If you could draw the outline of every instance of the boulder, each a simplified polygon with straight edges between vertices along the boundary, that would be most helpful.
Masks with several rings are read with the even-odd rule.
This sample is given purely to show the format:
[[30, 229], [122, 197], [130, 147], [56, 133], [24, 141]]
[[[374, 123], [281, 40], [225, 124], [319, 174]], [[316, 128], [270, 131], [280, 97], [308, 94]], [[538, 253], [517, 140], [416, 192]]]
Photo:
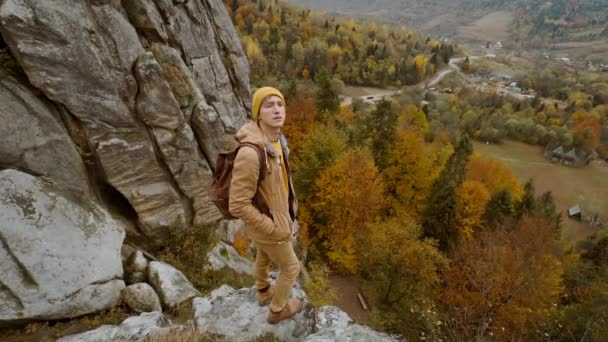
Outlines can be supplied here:
[[237, 232], [245, 235], [245, 227], [243, 221], [239, 219], [233, 220], [222, 220], [214, 227], [214, 231], [220, 240], [222, 240], [230, 244], [234, 244]]
[[43, 180], [15, 170], [2, 170], [0, 174], [0, 251], [0, 275], [0, 325], [30, 321], [69, 318], [110, 308], [119, 302], [124, 283], [120, 251], [124, 236], [124, 228], [99, 206], [92, 202], [78, 200]]
[[157, 311], [162, 311], [161, 305], [158, 296], [152, 287], [146, 283], [138, 283], [126, 287], [123, 291], [124, 298], [128, 306], [137, 313]]
[[170, 265], [162, 262], [153, 261], [149, 263], [149, 273], [148, 277], [152, 286], [159, 295], [163, 307], [171, 309], [175, 308], [182, 303], [197, 296], [200, 296], [200, 292], [194, 288], [194, 287], [182, 272]]
[[[301, 340], [313, 332], [312, 320], [315, 315], [311, 305], [307, 304], [303, 310], [292, 318], [275, 325], [271, 325], [266, 322], [269, 307], [260, 307], [257, 302], [257, 293], [255, 287], [239, 289], [234, 289], [228, 285], [224, 285], [213, 291], [209, 297], [193, 299], [193, 304], [195, 312], [194, 316], [195, 325], [199, 331], [222, 336], [231, 341], [249, 341], [267, 335], [272, 335], [282, 341], [294, 341]], [[304, 292], [293, 289], [292, 297], [305, 298]]]
[[254, 261], [249, 258], [241, 256], [235, 248], [223, 242], [219, 242], [213, 250], [208, 255], [209, 267], [214, 270], [218, 270], [227, 267], [237, 272], [237, 273], [253, 275], [255, 274]]
[[333, 306], [324, 306], [315, 311], [314, 328], [315, 333], [306, 337], [304, 341], [313, 342], [338, 342], [361, 341], [384, 341], [389, 342], [402, 340], [402, 338], [381, 333], [362, 325], [354, 323], [350, 317], [344, 312], [338, 308]]
[[56, 341], [60, 342], [88, 342], [125, 341], [134, 342], [145, 341], [147, 336], [171, 324], [169, 320], [165, 318], [161, 312], [155, 311], [156, 312], [143, 313], [138, 316], [130, 317], [123, 321], [119, 326], [105, 325], [94, 330], [79, 334], [67, 336]]
[[198, 330], [223, 337], [231, 341], [251, 341], [264, 336], [271, 336], [281, 341], [308, 341], [312, 342], [325, 341], [399, 341], [398, 337], [390, 336], [353, 322], [346, 313], [335, 307], [323, 307], [315, 310], [307, 300], [304, 291], [298, 286], [294, 287], [291, 297], [303, 299], [305, 304], [303, 310], [291, 318], [274, 325], [266, 323], [268, 307], [260, 307], [257, 303], [255, 287], [240, 289], [234, 289], [225, 284], [211, 293], [209, 297], [193, 299], [193, 304], [195, 312], [194, 323]]
[[132, 253], [124, 264], [125, 275], [125, 279], [128, 285], [147, 281], [148, 266], [148, 262], [141, 251], [137, 250]]

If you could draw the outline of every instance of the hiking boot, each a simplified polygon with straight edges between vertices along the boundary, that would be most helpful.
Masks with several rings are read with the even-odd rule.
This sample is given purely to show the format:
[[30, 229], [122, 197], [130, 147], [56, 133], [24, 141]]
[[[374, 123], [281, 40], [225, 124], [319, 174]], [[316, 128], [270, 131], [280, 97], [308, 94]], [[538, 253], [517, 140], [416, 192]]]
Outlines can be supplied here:
[[270, 286], [267, 290], [263, 292], [257, 291], [258, 301], [259, 305], [261, 306], [265, 306], [271, 303], [273, 297], [275, 293], [275, 290], [274, 286]]
[[270, 309], [267, 320], [271, 324], [276, 324], [283, 320], [287, 319], [293, 316], [298, 313], [302, 309], [303, 305], [302, 301], [298, 299], [289, 299], [287, 305], [279, 312], [274, 312]]

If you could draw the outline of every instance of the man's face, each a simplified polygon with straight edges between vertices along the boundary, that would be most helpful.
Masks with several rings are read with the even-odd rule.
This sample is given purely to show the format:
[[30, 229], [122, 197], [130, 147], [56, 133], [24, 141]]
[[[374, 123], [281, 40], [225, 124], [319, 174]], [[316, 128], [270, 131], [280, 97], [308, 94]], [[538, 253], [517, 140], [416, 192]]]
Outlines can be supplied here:
[[275, 95], [270, 95], [264, 99], [259, 112], [258, 119], [260, 123], [268, 127], [273, 128], [281, 128], [284, 123], [286, 115], [285, 108], [284, 104], [281, 98]]

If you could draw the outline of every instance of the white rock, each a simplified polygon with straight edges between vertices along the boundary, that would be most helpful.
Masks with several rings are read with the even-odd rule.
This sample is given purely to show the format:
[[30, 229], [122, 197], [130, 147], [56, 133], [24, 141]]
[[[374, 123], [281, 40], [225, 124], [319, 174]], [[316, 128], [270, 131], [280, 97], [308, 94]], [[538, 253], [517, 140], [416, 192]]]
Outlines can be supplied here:
[[280, 341], [300, 341], [312, 332], [313, 325], [309, 319], [313, 316], [310, 304], [292, 319], [286, 320], [276, 325], [271, 325], [266, 322], [269, 307], [260, 307], [257, 302], [255, 288], [247, 288], [236, 290], [226, 285], [224, 285], [218, 289], [214, 290], [208, 298], [195, 298], [193, 302], [195, 313], [195, 325], [199, 331], [223, 336], [232, 341], [248, 341], [269, 334], [276, 336]]
[[335, 307], [326, 307], [316, 310], [308, 303], [305, 293], [298, 284], [291, 292], [291, 297], [303, 299], [305, 304], [303, 310], [291, 318], [274, 325], [266, 323], [268, 307], [260, 307], [257, 303], [255, 287], [236, 290], [224, 284], [223, 286], [213, 291], [209, 297], [193, 299], [195, 325], [199, 331], [221, 336], [230, 341], [250, 341], [262, 336], [271, 335], [282, 341], [383, 341], [397, 341], [398, 339], [375, 331], [367, 327], [354, 323], [346, 313]]
[[235, 248], [223, 242], [219, 242], [213, 250], [208, 255], [209, 267], [214, 270], [218, 270], [227, 267], [239, 273], [253, 275], [255, 274], [254, 261], [249, 258], [241, 256]]
[[93, 330], [80, 334], [67, 336], [58, 340], [58, 342], [88, 342], [127, 341], [131, 342], [140, 341], [144, 341], [146, 336], [157, 331], [166, 326], [170, 325], [170, 321], [165, 318], [161, 312], [151, 312], [149, 313], [143, 313], [139, 316], [129, 317], [118, 326], [105, 325]]
[[353, 322], [347, 314], [338, 308], [333, 306], [325, 306], [316, 311], [315, 322], [315, 329], [316, 333], [306, 337], [305, 341], [316, 342], [340, 342], [355, 341], [359, 342], [392, 341], [399, 341], [399, 339], [373, 330], [365, 326]]
[[195, 289], [183, 273], [170, 265], [162, 262], [153, 261], [149, 263], [149, 273], [148, 277], [152, 286], [159, 295], [163, 307], [168, 308], [174, 308], [185, 301], [197, 296], [201, 295], [199, 291]]
[[0, 325], [31, 320], [69, 318], [113, 307], [119, 302], [121, 291], [124, 287], [120, 250], [124, 236], [123, 226], [96, 204], [88, 202], [77, 203], [50, 184], [30, 175], [13, 170], [0, 171], [0, 272], [2, 279], [0, 289]]
[[158, 296], [152, 287], [146, 283], [138, 283], [126, 287], [123, 291], [124, 297], [127, 305], [137, 313], [157, 311], [162, 311], [161, 305]]

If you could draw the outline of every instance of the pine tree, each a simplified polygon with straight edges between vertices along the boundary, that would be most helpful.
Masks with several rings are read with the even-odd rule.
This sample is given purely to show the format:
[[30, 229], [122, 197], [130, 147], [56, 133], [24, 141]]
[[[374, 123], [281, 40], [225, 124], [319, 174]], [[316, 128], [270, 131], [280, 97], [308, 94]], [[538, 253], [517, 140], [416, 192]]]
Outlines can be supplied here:
[[393, 109], [392, 102], [389, 100], [383, 99], [377, 103], [376, 107], [371, 113], [367, 125], [368, 135], [371, 139], [371, 149], [376, 163], [382, 170], [388, 165], [388, 149], [395, 141], [398, 116], [397, 111]]
[[524, 186], [524, 193], [521, 199], [518, 203], [516, 207], [515, 213], [517, 218], [519, 219], [525, 215], [529, 215], [534, 214], [537, 210], [538, 205], [536, 197], [534, 185], [532, 180], [529, 180]]
[[321, 69], [318, 73], [316, 78], [317, 90], [316, 97], [316, 101], [317, 109], [319, 113], [324, 113], [335, 114], [339, 110], [340, 102], [337, 92], [335, 88], [332, 84], [330, 75], [326, 69]]
[[457, 191], [464, 178], [466, 167], [469, 157], [472, 152], [472, 146], [469, 137], [464, 135], [461, 139], [454, 152], [446, 164], [439, 176], [433, 184], [429, 197], [428, 204], [423, 215], [423, 223], [424, 235], [438, 240], [440, 249], [446, 251], [454, 246], [458, 240], [457, 213]]
[[232, 0], [231, 7], [231, 13], [233, 17], [235, 16], [237, 11], [239, 7], [239, 1], [237, 0]]
[[482, 226], [487, 230], [492, 230], [504, 223], [514, 214], [514, 202], [510, 192], [505, 190], [501, 190], [493, 194], [486, 206], [485, 212], [482, 217]]

